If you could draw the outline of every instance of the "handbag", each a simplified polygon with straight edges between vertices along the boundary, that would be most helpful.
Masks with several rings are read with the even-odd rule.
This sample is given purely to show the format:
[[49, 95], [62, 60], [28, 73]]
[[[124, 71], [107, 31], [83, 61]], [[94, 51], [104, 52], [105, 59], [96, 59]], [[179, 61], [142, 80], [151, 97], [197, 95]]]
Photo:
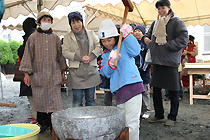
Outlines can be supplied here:
[[182, 71], [180, 73], [181, 76], [188, 76], [188, 71], [185, 67], [185, 63], [188, 63], [188, 59], [186, 58], [185, 57], [182, 61], [181, 66], [182, 64]]
[[[145, 63], [149, 65], [152, 65], [152, 62], [151, 55], [149, 47], [146, 53], [145, 59]], [[158, 20], [156, 20], [152, 27], [152, 35], [151, 40], [152, 40], [154, 32], [153, 28], [156, 27], [157, 21]], [[145, 70], [146, 70], [146, 69], [145, 68]]]
[[151, 65], [152, 63], [150, 50], [149, 48], [146, 53], [145, 59], [145, 63]]
[[19, 71], [20, 64], [20, 60], [18, 57], [16, 64], [15, 65], [15, 69], [13, 81], [16, 82], [23, 82], [24, 76], [24, 74]]

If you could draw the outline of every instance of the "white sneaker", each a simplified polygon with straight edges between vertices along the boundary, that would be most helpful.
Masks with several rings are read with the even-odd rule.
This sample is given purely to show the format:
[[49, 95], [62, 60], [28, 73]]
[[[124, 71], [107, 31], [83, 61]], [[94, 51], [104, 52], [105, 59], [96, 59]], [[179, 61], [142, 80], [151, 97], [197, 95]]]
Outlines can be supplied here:
[[146, 119], [149, 118], [150, 115], [148, 114], [143, 114], [142, 118]]

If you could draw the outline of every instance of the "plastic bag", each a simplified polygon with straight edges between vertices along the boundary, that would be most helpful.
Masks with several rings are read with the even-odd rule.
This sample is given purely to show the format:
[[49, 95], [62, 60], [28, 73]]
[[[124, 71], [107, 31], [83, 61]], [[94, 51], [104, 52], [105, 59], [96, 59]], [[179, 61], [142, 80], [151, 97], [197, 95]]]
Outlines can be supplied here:
[[150, 49], [148, 49], [146, 53], [145, 59], [145, 63], [148, 64], [152, 64], [151, 56]]

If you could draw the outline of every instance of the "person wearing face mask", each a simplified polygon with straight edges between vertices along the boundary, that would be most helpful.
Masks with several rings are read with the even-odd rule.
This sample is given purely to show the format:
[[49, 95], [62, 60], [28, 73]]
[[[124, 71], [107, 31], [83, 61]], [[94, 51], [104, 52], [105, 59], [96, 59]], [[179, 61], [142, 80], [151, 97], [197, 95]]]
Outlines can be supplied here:
[[157, 9], [158, 13], [158, 17], [151, 25], [147, 33], [142, 37], [142, 41], [149, 46], [150, 50], [153, 67], [153, 71], [152, 75], [151, 86], [153, 86], [153, 103], [155, 111], [155, 116], [147, 120], [150, 122], [157, 122], [164, 121], [164, 112], [162, 96], [161, 92], [162, 88], [168, 89], [170, 96], [171, 107], [170, 108], [170, 112], [164, 124], [169, 126], [173, 126], [176, 120], [178, 114], [179, 102], [179, 94], [180, 86], [178, 68], [181, 61], [182, 49], [187, 46], [188, 40], [188, 32], [186, 27], [183, 21], [179, 17], [175, 16], [171, 8], [170, 0], [158, 0], [155, 5]]
[[85, 103], [86, 106], [94, 106], [95, 102], [94, 97], [95, 87], [100, 84], [101, 81], [100, 76], [98, 71], [97, 58], [102, 52], [102, 48], [100, 46], [98, 39], [93, 31], [85, 29], [83, 23], [83, 19], [82, 15], [78, 12], [72, 12], [68, 14], [68, 16], [69, 24], [71, 28], [71, 31], [65, 35], [63, 41], [62, 52], [65, 58], [69, 60], [69, 73], [67, 79], [67, 86], [73, 89], [73, 107], [83, 106], [82, 102], [83, 100], [83, 91], [84, 93], [86, 102]]
[[64, 73], [66, 71], [67, 67], [65, 59], [62, 54], [61, 43], [60, 39], [53, 31], [51, 27], [53, 21], [53, 17], [47, 12], [40, 12], [38, 15], [36, 20], [38, 27], [35, 32], [30, 35], [26, 43], [25, 50], [21, 62], [19, 70], [24, 73], [25, 76], [23, 81], [27, 86], [31, 85], [33, 96], [34, 103], [37, 111], [37, 120], [41, 127], [41, 132], [44, 132], [48, 128], [52, 128], [51, 119], [51, 115], [52, 113], [63, 109], [63, 106], [61, 96], [61, 89], [60, 91], [61, 84], [64, 84], [66, 79]]

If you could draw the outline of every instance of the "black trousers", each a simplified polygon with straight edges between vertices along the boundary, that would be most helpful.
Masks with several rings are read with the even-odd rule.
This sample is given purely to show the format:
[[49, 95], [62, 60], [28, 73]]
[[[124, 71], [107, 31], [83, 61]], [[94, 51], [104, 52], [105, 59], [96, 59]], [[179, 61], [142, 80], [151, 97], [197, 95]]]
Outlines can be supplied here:
[[37, 119], [38, 123], [42, 126], [46, 126], [52, 128], [51, 117], [52, 111], [51, 113], [37, 112]]
[[112, 100], [113, 96], [112, 98], [113, 94], [110, 92], [112, 91], [105, 91], [104, 98], [104, 104], [107, 106], [112, 106]]
[[[162, 96], [161, 88], [153, 87], [153, 93], [154, 91], [153, 97], [153, 101], [155, 112], [155, 117], [160, 119], [164, 119], [164, 112]], [[171, 105], [170, 112], [168, 115], [168, 119], [175, 121], [176, 121], [176, 118], [178, 114], [179, 102], [179, 93], [180, 92], [176, 91], [169, 90], [170, 98]]]

